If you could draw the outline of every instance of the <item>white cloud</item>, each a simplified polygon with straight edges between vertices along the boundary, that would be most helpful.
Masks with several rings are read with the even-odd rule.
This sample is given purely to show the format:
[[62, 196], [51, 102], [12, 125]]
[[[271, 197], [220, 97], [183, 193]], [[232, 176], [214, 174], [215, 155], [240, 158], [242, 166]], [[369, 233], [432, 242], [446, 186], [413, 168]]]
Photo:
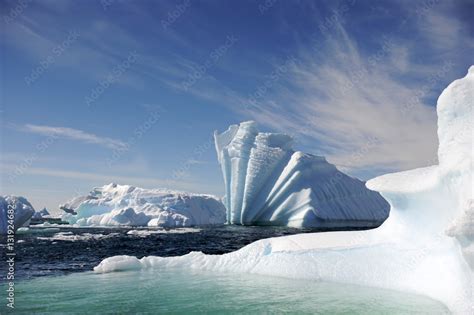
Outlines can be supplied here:
[[[326, 155], [330, 161], [349, 171], [356, 171], [366, 169], [393, 170], [408, 169], [436, 163], [437, 140], [436, 113], [435, 104], [426, 104], [424, 100], [434, 87], [430, 85], [425, 68], [420, 68], [410, 62], [409, 50], [401, 43], [395, 39], [387, 37], [380, 42], [379, 49], [370, 55], [364, 55], [353, 40], [341, 25], [336, 25], [331, 37], [326, 42], [324, 48], [316, 53], [303, 51], [283, 82], [266, 95], [259, 108], [251, 108], [250, 116], [260, 122], [277, 130], [296, 135], [310, 152]], [[423, 78], [419, 83], [405, 83], [399, 78], [410, 68], [410, 75]], [[434, 73], [440, 69], [431, 69], [428, 73]], [[415, 96], [422, 91], [423, 97]], [[400, 58], [393, 58], [398, 54]]]
[[423, 16], [419, 20], [419, 25], [420, 29], [427, 37], [433, 48], [442, 51], [449, 51], [459, 46], [461, 37], [462, 26], [461, 22], [454, 18], [443, 14], [433, 9], [430, 10]]
[[126, 148], [127, 144], [123, 141], [105, 137], [98, 136], [94, 134], [88, 133], [84, 131], [76, 129], [64, 127], [54, 127], [50, 126], [29, 124], [25, 124], [18, 129], [22, 131], [42, 135], [73, 140], [82, 142], [87, 143], [99, 145], [107, 148], [114, 149], [122, 149]]

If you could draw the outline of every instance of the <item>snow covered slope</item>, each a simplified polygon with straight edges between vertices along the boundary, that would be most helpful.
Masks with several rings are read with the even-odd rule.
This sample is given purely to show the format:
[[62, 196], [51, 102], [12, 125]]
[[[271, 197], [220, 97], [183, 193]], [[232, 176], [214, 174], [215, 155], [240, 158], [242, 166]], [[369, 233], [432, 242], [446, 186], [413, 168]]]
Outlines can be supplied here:
[[126, 185], [109, 184], [92, 190], [89, 195], [77, 197], [60, 207], [73, 210], [78, 214], [64, 213], [62, 219], [70, 223], [85, 226], [112, 226], [117, 225], [142, 226], [181, 227], [225, 223], [225, 208], [218, 198], [208, 195], [193, 194], [162, 189], [144, 189]]
[[438, 101], [439, 155], [440, 165], [410, 171], [386, 175], [367, 182], [369, 188], [379, 190], [391, 205], [390, 217], [379, 228], [367, 231], [335, 232], [295, 235], [257, 241], [235, 252], [223, 255], [206, 255], [194, 252], [180, 257], [145, 257], [141, 259], [128, 256], [117, 256], [106, 259], [95, 268], [95, 272], [108, 272], [117, 270], [178, 267], [227, 272], [247, 272], [297, 278], [339, 282], [383, 288], [425, 295], [443, 302], [456, 314], [474, 314], [474, 275], [468, 259], [474, 252], [472, 244], [472, 231], [473, 169], [473, 117], [474, 65], [466, 77], [453, 82], [443, 92]]
[[215, 143], [219, 162], [222, 168], [226, 192], [225, 203], [227, 211], [227, 221], [232, 224], [255, 225], [286, 225], [296, 227], [343, 227], [358, 226], [371, 227], [378, 226], [388, 217], [389, 205], [378, 193], [368, 190], [362, 181], [345, 175], [323, 157], [292, 151], [292, 139], [289, 135], [258, 132], [255, 122], [250, 121], [230, 126], [228, 130], [221, 134], [215, 133]]
[[[16, 230], [22, 226], [28, 223], [28, 222], [35, 211], [32, 205], [28, 202], [26, 198], [22, 197], [10, 196], [0, 196], [0, 234], [6, 234], [8, 230], [9, 221], [13, 218], [14, 222], [14, 229]], [[12, 210], [15, 213], [12, 217], [8, 210]]]

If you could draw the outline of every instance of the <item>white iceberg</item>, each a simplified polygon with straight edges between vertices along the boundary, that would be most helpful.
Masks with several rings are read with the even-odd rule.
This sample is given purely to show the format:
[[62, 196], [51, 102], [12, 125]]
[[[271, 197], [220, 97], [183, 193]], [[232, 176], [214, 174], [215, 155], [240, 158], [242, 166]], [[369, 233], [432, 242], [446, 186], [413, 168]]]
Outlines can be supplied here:
[[215, 143], [219, 162], [222, 168], [225, 186], [225, 204], [227, 211], [227, 221], [232, 224], [255, 225], [277, 225], [299, 227], [345, 228], [350, 227], [378, 227], [388, 216], [390, 206], [379, 194], [366, 188], [365, 183], [342, 173], [333, 165], [327, 162], [325, 158], [292, 150], [292, 138], [284, 134], [258, 132], [255, 122], [250, 121], [230, 126], [228, 130], [221, 134], [215, 133]]
[[43, 208], [43, 209], [39, 211], [35, 211], [35, 212], [32, 217], [34, 219], [39, 219], [46, 218], [50, 217], [50, 214], [46, 208]]
[[244, 272], [363, 285], [424, 295], [443, 302], [453, 312], [459, 314], [472, 314], [474, 309], [474, 273], [465, 256], [473, 253], [472, 235], [473, 165], [473, 117], [474, 65], [466, 77], [451, 83], [443, 92], [438, 101], [439, 165], [382, 176], [367, 182], [369, 188], [379, 190], [391, 205], [390, 217], [379, 228], [367, 231], [334, 232], [296, 235], [257, 241], [235, 252], [222, 255], [206, 255], [194, 252], [180, 257], [145, 257], [141, 259], [128, 256], [111, 257], [102, 261], [94, 270], [99, 273], [125, 269], [139, 269], [177, 266], [203, 270]]
[[28, 225], [30, 219], [35, 211], [33, 207], [26, 198], [22, 197], [10, 196], [0, 196], [0, 234], [8, 234], [9, 226], [13, 226], [13, 230], [15, 231], [19, 228], [25, 225]]
[[126, 185], [109, 184], [92, 190], [88, 195], [77, 197], [60, 207], [70, 213], [63, 213], [62, 219], [72, 224], [76, 224], [80, 226], [146, 226], [169, 227], [185, 227], [202, 225], [225, 224], [225, 209], [221, 201], [216, 196], [179, 192], [163, 189], [144, 189]]

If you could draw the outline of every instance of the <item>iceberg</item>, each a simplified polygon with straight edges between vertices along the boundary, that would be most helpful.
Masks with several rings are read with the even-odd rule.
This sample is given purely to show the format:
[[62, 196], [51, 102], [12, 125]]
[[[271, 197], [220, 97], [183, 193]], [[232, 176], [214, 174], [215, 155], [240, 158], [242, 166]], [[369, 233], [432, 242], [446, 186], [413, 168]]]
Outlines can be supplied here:
[[35, 212], [32, 217], [34, 219], [40, 219], [50, 217], [50, 214], [46, 208], [43, 208], [43, 209], [39, 211], [35, 211]]
[[146, 189], [125, 185], [118, 185], [113, 183], [102, 187], [95, 188], [87, 195], [74, 198], [59, 208], [68, 210], [61, 216], [64, 221], [81, 226], [132, 226], [177, 227], [185, 227], [202, 225], [225, 224], [225, 208], [221, 201], [216, 197], [209, 195], [185, 193], [163, 189]]
[[28, 225], [29, 221], [34, 213], [35, 211], [33, 207], [26, 198], [22, 197], [12, 196], [0, 196], [0, 234], [7, 234], [9, 229], [9, 225], [13, 225], [13, 230], [15, 231], [19, 228], [25, 225]]
[[391, 209], [389, 218], [377, 229], [363, 231], [333, 232], [294, 235], [257, 241], [235, 252], [222, 255], [207, 255], [197, 252], [178, 257], [144, 257], [140, 259], [129, 256], [122, 256], [107, 258], [94, 268], [95, 272], [108, 272], [120, 270], [180, 267], [189, 269], [252, 273], [362, 285], [424, 295], [444, 303], [455, 314], [472, 314], [474, 309], [474, 273], [467, 257], [472, 257], [472, 223], [473, 177], [473, 119], [474, 65], [465, 77], [451, 83], [440, 96], [437, 103], [439, 147], [439, 165], [381, 176], [367, 182], [367, 188], [378, 190], [389, 201]]
[[292, 138], [284, 134], [258, 132], [256, 122], [250, 121], [230, 126], [228, 130], [219, 135], [216, 131], [214, 135], [218, 160], [221, 165], [225, 186], [225, 204], [227, 211], [227, 222], [232, 224], [253, 225], [275, 225], [297, 227], [326, 228], [377, 227], [388, 217], [390, 206], [379, 194], [366, 188], [364, 182], [346, 175], [340, 171], [323, 157], [292, 150]]

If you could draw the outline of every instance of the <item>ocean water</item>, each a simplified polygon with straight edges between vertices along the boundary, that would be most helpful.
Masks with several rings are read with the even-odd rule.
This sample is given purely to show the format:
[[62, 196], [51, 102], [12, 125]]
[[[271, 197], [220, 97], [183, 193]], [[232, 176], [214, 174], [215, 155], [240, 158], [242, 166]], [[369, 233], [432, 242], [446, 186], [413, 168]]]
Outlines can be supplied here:
[[[16, 280], [47, 276], [63, 275], [75, 272], [90, 271], [105, 258], [116, 255], [131, 255], [140, 257], [152, 255], [157, 256], [178, 256], [186, 254], [192, 251], [201, 251], [207, 254], [221, 254], [237, 250], [248, 244], [260, 239], [313, 231], [282, 227], [249, 227], [225, 225], [221, 226], [177, 229], [166, 230], [162, 229], [134, 228], [76, 228], [64, 226], [52, 228], [45, 228], [33, 227], [26, 231], [22, 231], [16, 235], [15, 254]], [[5, 252], [2, 247], [7, 243], [0, 237], [0, 275], [3, 281], [6, 276], [7, 265]]]
[[[384, 290], [356, 286], [244, 274], [225, 274], [172, 269], [95, 274], [91, 272], [76, 273], [65, 276], [43, 277], [21, 281], [16, 285], [15, 302], [15, 314], [189, 314], [197, 313], [218, 314], [272, 314], [276, 313], [309, 314], [449, 314], [448, 310], [441, 304], [425, 297]], [[2, 314], [7, 313], [2, 304], [3, 309]]]
[[[194, 313], [221, 314], [237, 313], [242, 314], [281, 313], [304, 314], [447, 314], [448, 310], [440, 303], [425, 297], [384, 290], [356, 286], [235, 273], [227, 274], [178, 269], [165, 269], [96, 274], [90, 271], [103, 259], [115, 255], [133, 255], [139, 257], [151, 255], [162, 256], [184, 255], [192, 251], [200, 251], [210, 254], [220, 254], [236, 250], [258, 239], [314, 231], [272, 227], [220, 226], [169, 230], [122, 228], [34, 228], [16, 235], [15, 255], [15, 314], [190, 314]], [[0, 292], [5, 292], [6, 259], [4, 250], [0, 250], [2, 255]], [[6, 314], [12, 311], [6, 307], [6, 299], [2, 299], [0, 314]]]

